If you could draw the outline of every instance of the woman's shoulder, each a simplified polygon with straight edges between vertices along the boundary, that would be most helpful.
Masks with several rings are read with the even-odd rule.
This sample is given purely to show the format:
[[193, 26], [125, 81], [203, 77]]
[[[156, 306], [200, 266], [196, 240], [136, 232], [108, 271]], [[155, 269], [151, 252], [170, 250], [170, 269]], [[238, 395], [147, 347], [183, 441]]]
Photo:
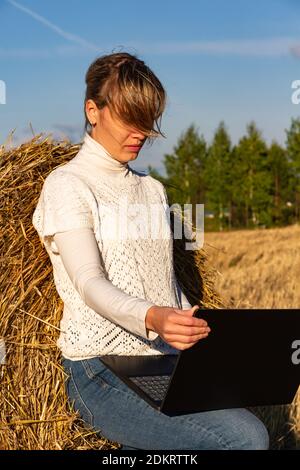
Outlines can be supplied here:
[[54, 186], [54, 187], [62, 185], [65, 187], [71, 187], [75, 185], [79, 187], [84, 190], [84, 189], [88, 190], [89, 187], [87, 181], [85, 181], [84, 177], [77, 172], [76, 173], [76, 169], [69, 167], [66, 163], [52, 170], [47, 176], [44, 181], [44, 187], [50, 187]]
[[150, 185], [151, 185], [156, 188], [162, 190], [164, 187], [162, 183], [160, 181], [149, 174], [145, 173], [141, 171], [138, 171], [134, 169], [131, 169], [132, 173], [139, 177], [140, 177], [141, 181]]
[[42, 189], [43, 197], [43, 201], [55, 201], [58, 205], [63, 202], [64, 206], [77, 204], [79, 205], [83, 203], [83, 201], [92, 207], [95, 203], [95, 196], [93, 191], [89, 184], [81, 176], [64, 165], [63, 165], [52, 170], [47, 176], [44, 181]]
[[138, 171], [136, 170], [131, 168], [131, 172], [139, 179], [139, 183], [145, 184], [147, 187], [147, 189], [156, 193], [159, 192], [164, 198], [166, 194], [166, 192], [165, 188], [163, 184], [163, 183], [149, 174], [145, 173], [146, 172]]
[[163, 189], [164, 187], [164, 186], [160, 181], [149, 174], [150, 175], [147, 175], [152, 184], [159, 188], [159, 189]]
[[148, 176], [150, 183], [156, 191], [158, 191], [162, 197], [162, 198], [166, 203], [167, 201], [167, 194], [166, 189], [163, 183], [159, 180], [150, 175], [148, 175]]

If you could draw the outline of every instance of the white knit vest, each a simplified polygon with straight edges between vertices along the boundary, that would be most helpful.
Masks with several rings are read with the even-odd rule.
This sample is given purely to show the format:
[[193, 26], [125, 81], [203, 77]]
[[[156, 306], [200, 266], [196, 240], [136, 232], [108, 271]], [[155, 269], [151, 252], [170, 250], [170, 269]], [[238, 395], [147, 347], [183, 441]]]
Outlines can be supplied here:
[[[57, 343], [64, 357], [74, 360], [80, 360], [108, 354], [127, 355], [179, 354], [178, 350], [169, 345], [159, 337], [152, 341], [136, 335], [107, 319], [86, 305], [70, 280], [65, 269], [53, 238], [54, 233], [82, 227], [93, 227], [107, 277], [112, 283], [130, 295], [148, 300], [159, 306], [181, 308], [176, 286], [176, 281], [173, 262], [173, 239], [168, 217], [168, 202], [164, 186], [151, 176], [140, 173], [113, 158], [102, 145], [95, 140], [86, 132], [79, 152], [67, 163], [53, 170], [46, 178], [32, 218], [32, 222], [51, 260], [55, 285], [59, 296], [64, 302], [63, 316], [60, 325], [61, 332]], [[155, 238], [128, 238], [110, 239], [107, 235], [111, 228], [111, 220], [112, 214], [107, 212], [107, 206], [116, 207], [126, 197], [129, 204], [136, 203], [148, 205], [154, 204], [161, 208], [163, 223]]]

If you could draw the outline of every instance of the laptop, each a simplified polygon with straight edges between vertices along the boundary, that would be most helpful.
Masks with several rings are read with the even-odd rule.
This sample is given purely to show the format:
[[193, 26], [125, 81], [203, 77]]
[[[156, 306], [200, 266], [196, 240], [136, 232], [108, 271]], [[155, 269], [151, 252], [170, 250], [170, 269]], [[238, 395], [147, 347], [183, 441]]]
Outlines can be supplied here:
[[98, 357], [104, 364], [136, 393], [153, 407], [170, 416], [175, 415], [221, 409], [270, 405], [288, 404], [292, 402], [300, 384], [300, 309], [208, 309], [196, 311], [195, 316], [205, 319], [212, 330], [208, 336], [200, 340], [193, 346], [176, 354], [165, 354], [146, 356], [131, 356], [107, 355]]

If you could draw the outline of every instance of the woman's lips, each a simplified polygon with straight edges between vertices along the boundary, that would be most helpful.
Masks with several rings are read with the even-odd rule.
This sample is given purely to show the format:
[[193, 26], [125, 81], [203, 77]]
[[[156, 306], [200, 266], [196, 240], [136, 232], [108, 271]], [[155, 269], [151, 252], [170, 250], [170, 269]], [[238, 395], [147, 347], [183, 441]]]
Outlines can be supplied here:
[[141, 146], [127, 146], [125, 147], [132, 151], [139, 151], [141, 148]]

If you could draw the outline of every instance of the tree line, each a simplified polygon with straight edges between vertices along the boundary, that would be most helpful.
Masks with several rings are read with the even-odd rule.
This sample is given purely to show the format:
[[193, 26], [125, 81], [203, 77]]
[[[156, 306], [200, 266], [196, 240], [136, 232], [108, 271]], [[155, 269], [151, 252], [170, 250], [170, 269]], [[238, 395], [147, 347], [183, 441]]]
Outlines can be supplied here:
[[188, 203], [193, 204], [200, 203], [204, 204], [206, 218], [205, 223], [206, 230], [225, 230], [237, 228], [274, 227], [283, 226], [299, 222], [300, 216], [300, 118], [292, 118], [290, 128], [286, 130], [286, 141], [284, 147], [274, 140], [269, 145], [265, 142], [260, 131], [252, 120], [247, 126], [246, 133], [236, 145], [232, 145], [230, 137], [223, 120], [215, 131], [211, 144], [207, 143], [203, 135], [200, 135], [193, 124], [181, 135], [171, 154], [165, 154], [163, 162], [166, 172], [165, 178], [152, 167], [148, 166], [149, 174], [161, 181], [166, 187], [169, 205], [176, 203], [183, 204]]

